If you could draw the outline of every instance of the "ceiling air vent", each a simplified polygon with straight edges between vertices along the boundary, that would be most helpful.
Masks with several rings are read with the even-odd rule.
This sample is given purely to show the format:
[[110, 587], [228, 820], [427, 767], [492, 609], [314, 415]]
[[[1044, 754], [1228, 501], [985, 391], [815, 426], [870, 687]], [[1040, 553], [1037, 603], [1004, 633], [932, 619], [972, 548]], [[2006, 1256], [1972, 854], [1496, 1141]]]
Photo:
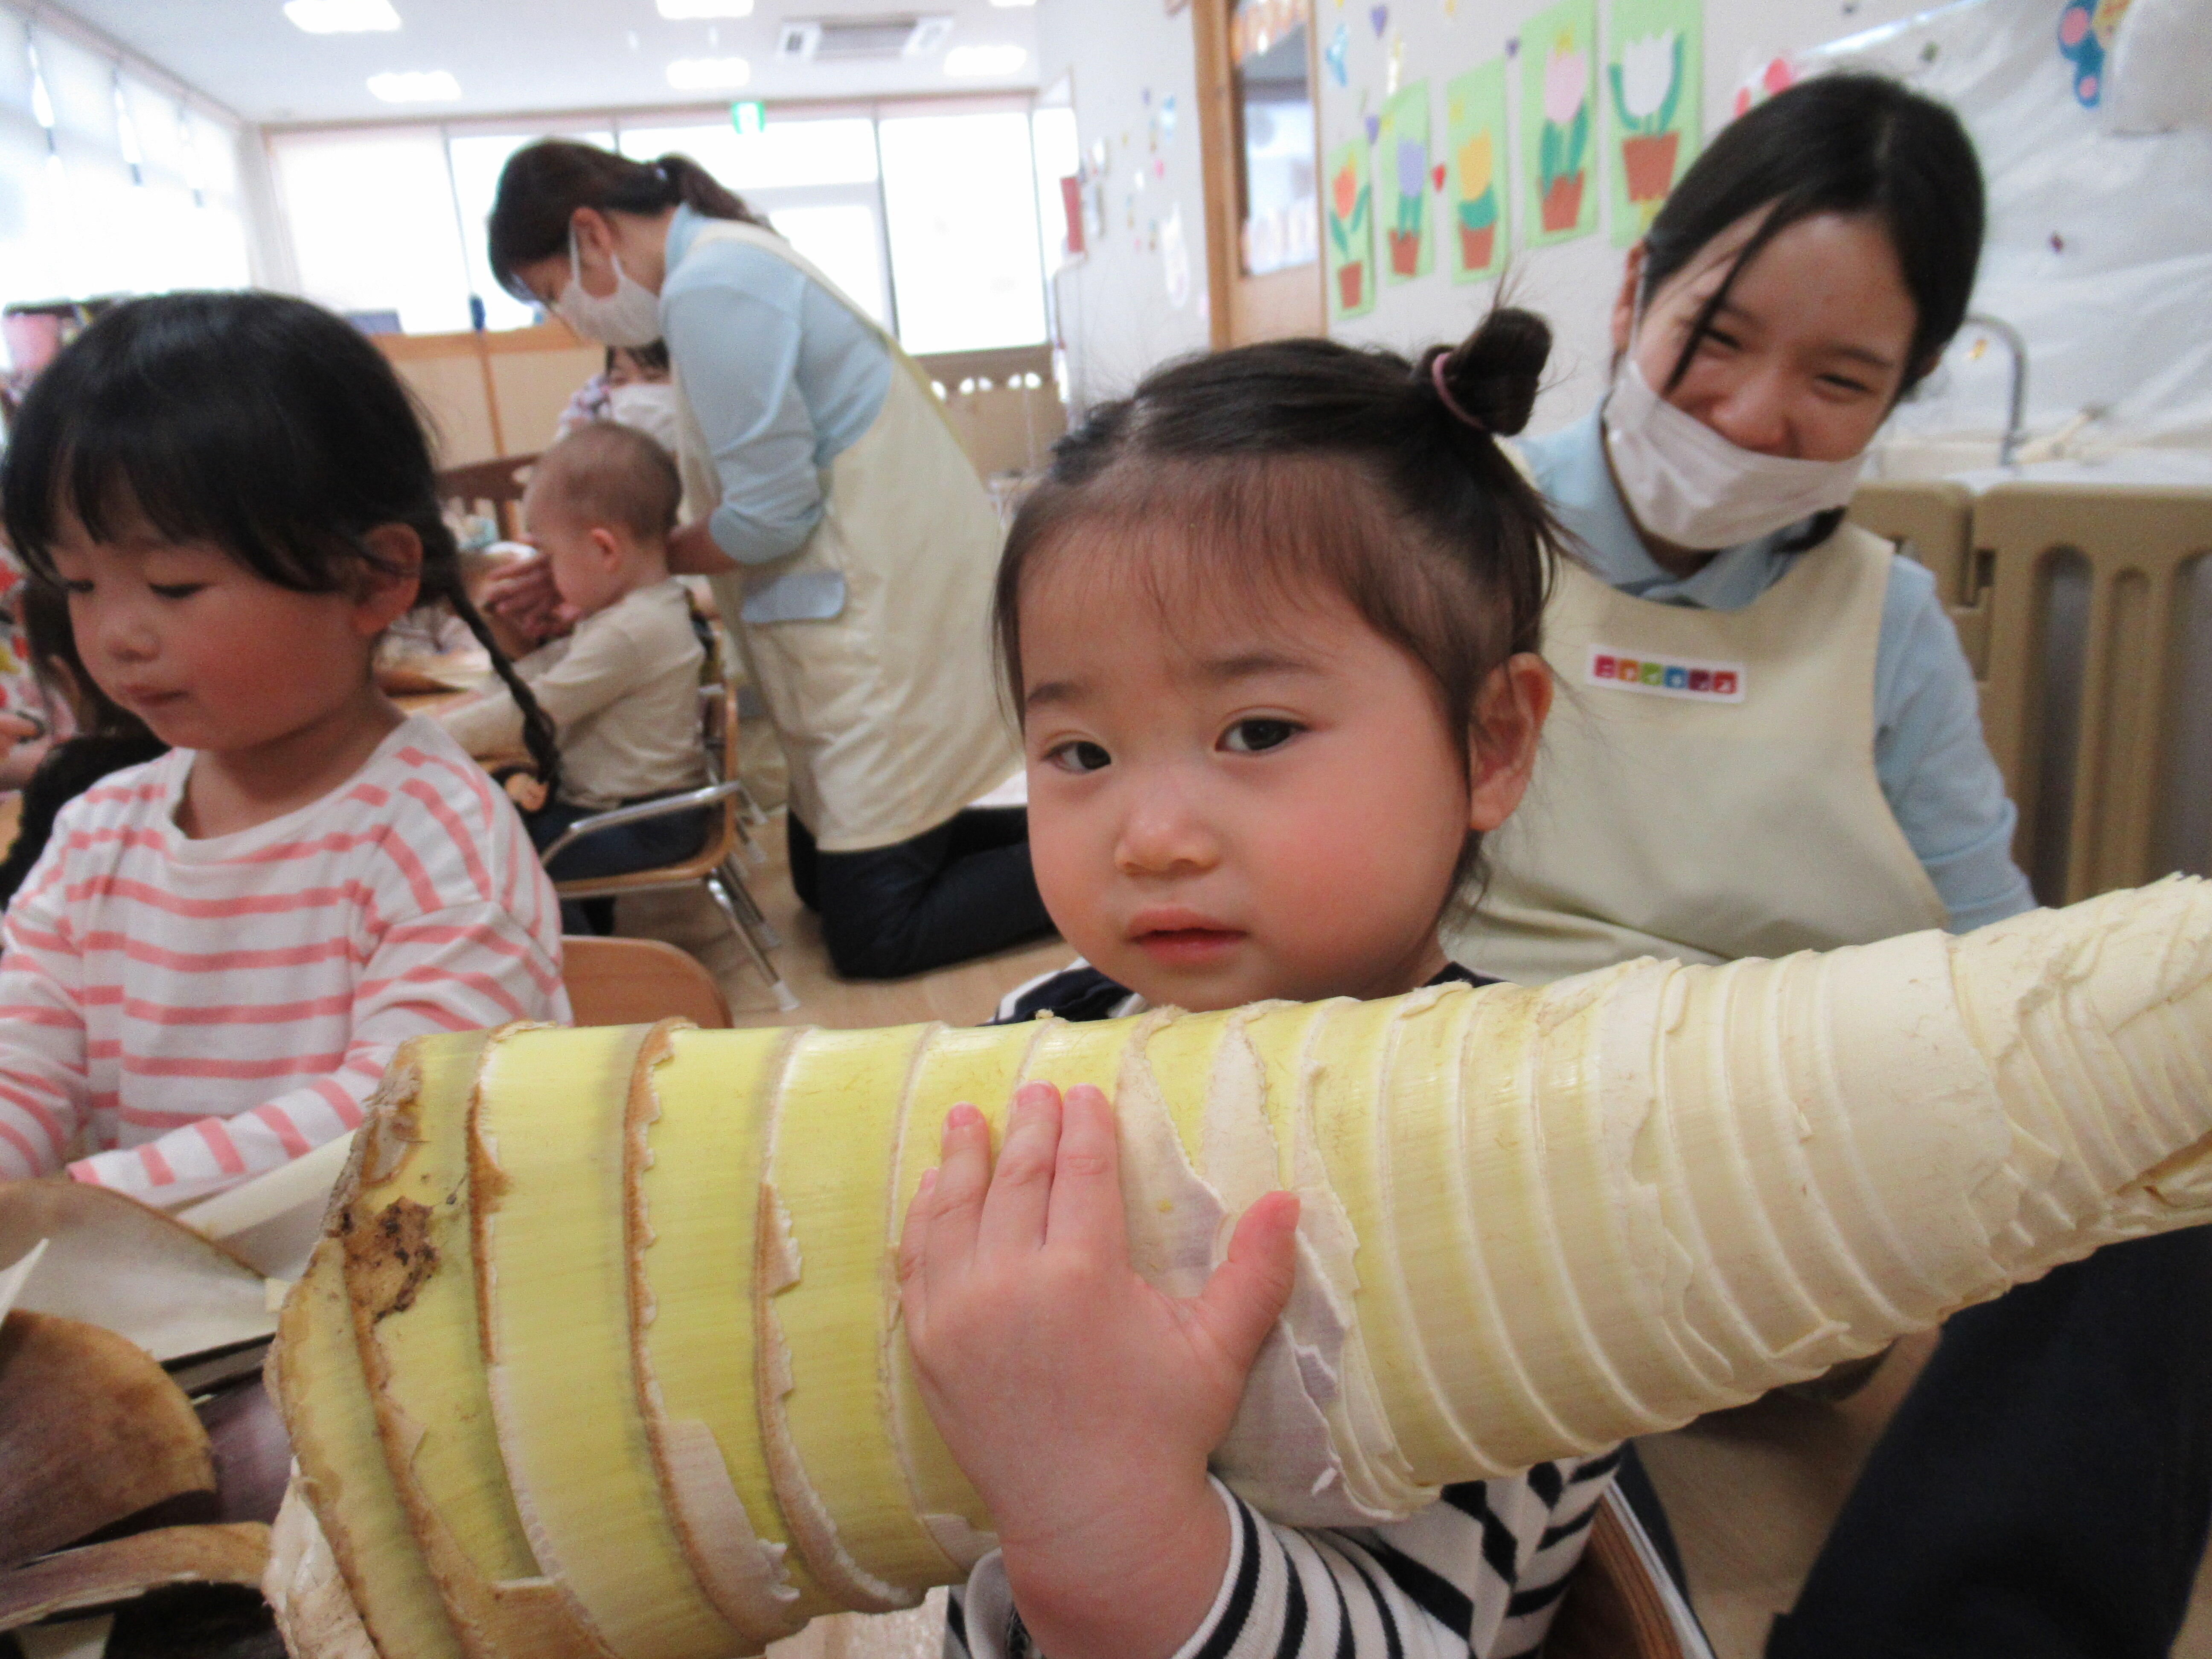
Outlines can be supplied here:
[[941, 47], [954, 21], [949, 15], [909, 15], [785, 20], [780, 27], [776, 55], [780, 61], [841, 63], [888, 60], [923, 55]]

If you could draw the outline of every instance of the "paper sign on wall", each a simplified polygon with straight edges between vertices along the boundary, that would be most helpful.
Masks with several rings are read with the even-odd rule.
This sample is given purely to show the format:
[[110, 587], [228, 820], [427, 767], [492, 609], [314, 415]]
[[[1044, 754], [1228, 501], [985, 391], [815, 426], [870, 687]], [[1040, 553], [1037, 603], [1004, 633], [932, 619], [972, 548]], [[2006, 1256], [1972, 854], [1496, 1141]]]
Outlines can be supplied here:
[[1499, 274], [1506, 259], [1510, 240], [1506, 64], [1500, 57], [1445, 83], [1447, 188], [1441, 230], [1448, 248], [1455, 283], [1475, 283]]
[[1430, 273], [1434, 258], [1430, 228], [1430, 113], [1428, 82], [1414, 82], [1391, 98], [1383, 108], [1374, 153], [1375, 173], [1382, 187], [1376, 191], [1383, 246], [1388, 252], [1383, 280], [1398, 284]]
[[1702, 0], [1613, 0], [1601, 97], [1606, 112], [1607, 142], [1613, 150], [1609, 192], [1612, 240], [1620, 247], [1641, 239], [1668, 192], [1696, 157], [1701, 123]]
[[1591, 234], [1597, 226], [1597, 191], [1592, 187], [1596, 158], [1594, 111], [1595, 21], [1595, 0], [1562, 0], [1532, 17], [1521, 31], [1519, 58], [1522, 67], [1520, 153], [1534, 222], [1528, 228], [1528, 244], [1542, 246]]
[[1326, 204], [1329, 282], [1328, 300], [1331, 314], [1340, 319], [1364, 315], [1375, 304], [1373, 220], [1367, 143], [1364, 133], [1339, 146], [1328, 158]]

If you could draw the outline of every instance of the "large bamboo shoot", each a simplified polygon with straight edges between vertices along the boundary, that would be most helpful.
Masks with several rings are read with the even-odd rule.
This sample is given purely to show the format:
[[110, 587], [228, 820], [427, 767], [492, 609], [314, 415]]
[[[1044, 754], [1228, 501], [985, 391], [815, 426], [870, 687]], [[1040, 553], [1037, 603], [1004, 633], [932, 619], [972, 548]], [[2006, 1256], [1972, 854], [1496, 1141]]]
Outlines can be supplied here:
[[[536, 1567], [568, 1610], [567, 1647], [641, 1659], [753, 1651], [819, 1610], [906, 1605], [988, 1549], [989, 1519], [927, 1419], [899, 1332], [890, 1249], [950, 1107], [970, 1099], [997, 1123], [1018, 1080], [1099, 1084], [1116, 1097], [1133, 1259], [1154, 1283], [1185, 1293], [1204, 1281], [1242, 1208], [1279, 1184], [1300, 1192], [1299, 1279], [1215, 1465], [1267, 1513], [1299, 1524], [1354, 1523], [1407, 1514], [1443, 1486], [1607, 1445], [1807, 1377], [2109, 1242], [2212, 1218], [2212, 886], [2179, 880], [1982, 930], [1713, 969], [1643, 961], [1537, 989], [1438, 988], [1399, 998], [960, 1031], [929, 1026], [866, 1033], [526, 1029], [416, 1043], [395, 1065], [385, 1121], [405, 1124], [426, 1188], [369, 1171], [343, 1212], [347, 1229], [374, 1231], [445, 1182], [474, 1227], [445, 1225], [412, 1294], [439, 1312], [420, 1340], [356, 1323], [385, 1410], [381, 1437], [334, 1367], [327, 1400], [287, 1363], [287, 1411], [320, 1438], [366, 1436], [390, 1462], [424, 1553], [347, 1547], [353, 1516], [309, 1489], [363, 1608], [420, 1603], [423, 1558], [472, 1658], [532, 1651], [516, 1621], [485, 1618], [485, 1581]], [[392, 1425], [438, 1400], [489, 1401], [510, 1501], [489, 1495], [491, 1437], [421, 1424], [422, 1448], [447, 1435], [445, 1462], [410, 1474], [413, 1445]], [[329, 1326], [328, 1267], [295, 1294], [323, 1300], [287, 1316], [288, 1344]], [[344, 1270], [356, 1310], [382, 1305], [373, 1254], [350, 1251]], [[351, 1581], [391, 1561], [406, 1586]]]

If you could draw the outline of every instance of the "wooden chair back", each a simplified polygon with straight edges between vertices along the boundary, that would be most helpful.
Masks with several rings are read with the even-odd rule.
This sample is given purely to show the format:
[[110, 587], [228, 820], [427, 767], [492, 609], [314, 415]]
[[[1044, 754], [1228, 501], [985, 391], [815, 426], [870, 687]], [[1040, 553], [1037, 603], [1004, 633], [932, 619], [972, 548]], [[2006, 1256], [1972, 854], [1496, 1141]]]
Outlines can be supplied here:
[[502, 539], [517, 539], [522, 533], [519, 507], [526, 486], [526, 472], [539, 457], [535, 453], [492, 459], [445, 470], [437, 474], [436, 485], [440, 502], [465, 515], [478, 515], [490, 518], [498, 525]]
[[572, 935], [563, 938], [564, 980], [577, 1025], [634, 1024], [680, 1016], [705, 1029], [726, 1029], [732, 1024], [726, 1002], [714, 976], [690, 954], [662, 940]]
[[2021, 814], [2014, 854], [2045, 904], [2063, 904], [2154, 878], [2175, 868], [2204, 871], [2212, 854], [2205, 813], [2212, 733], [2204, 704], [2206, 640], [2198, 623], [2212, 592], [2203, 586], [2212, 550], [2212, 489], [2094, 487], [2011, 482], [1990, 489], [1975, 503], [1973, 543], [1991, 621], [1981, 690], [1984, 730]]

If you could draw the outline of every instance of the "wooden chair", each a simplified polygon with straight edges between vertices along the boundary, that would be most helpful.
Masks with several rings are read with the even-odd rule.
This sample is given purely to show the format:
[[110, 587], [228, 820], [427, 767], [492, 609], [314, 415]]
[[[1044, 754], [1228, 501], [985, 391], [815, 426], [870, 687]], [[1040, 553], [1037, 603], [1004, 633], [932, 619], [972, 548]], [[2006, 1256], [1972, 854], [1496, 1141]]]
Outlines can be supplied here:
[[441, 471], [435, 478], [439, 501], [464, 515], [479, 515], [494, 519], [503, 538], [516, 539], [523, 533], [519, 514], [528, 470], [538, 459], [537, 453], [497, 459]]
[[577, 1025], [640, 1024], [672, 1017], [687, 1018], [703, 1029], [726, 1029], [732, 1023], [727, 1005], [714, 976], [689, 953], [659, 940], [568, 935], [562, 941], [565, 984]]
[[1617, 1487], [1603, 1495], [1583, 1558], [1572, 1573], [1543, 1649], [1547, 1659], [1713, 1659], [1713, 1650]]
[[751, 843], [747, 823], [760, 821], [760, 811], [738, 775], [738, 690], [733, 682], [702, 688], [702, 730], [711, 781], [702, 787], [591, 815], [578, 821], [542, 851], [548, 866], [560, 853], [595, 832], [683, 811], [719, 805], [719, 821], [697, 854], [676, 864], [617, 876], [556, 881], [555, 889], [562, 900], [590, 900], [696, 884], [703, 884], [766, 981], [780, 1010], [795, 1011], [800, 1004], [774, 966], [768, 952], [782, 943], [749, 892], [739, 861]]

